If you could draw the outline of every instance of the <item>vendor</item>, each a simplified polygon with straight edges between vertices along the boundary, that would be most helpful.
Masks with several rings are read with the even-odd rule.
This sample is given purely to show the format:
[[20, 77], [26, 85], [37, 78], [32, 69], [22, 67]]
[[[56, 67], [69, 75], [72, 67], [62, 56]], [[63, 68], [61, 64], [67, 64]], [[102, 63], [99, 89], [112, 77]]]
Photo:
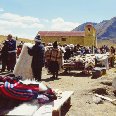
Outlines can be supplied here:
[[39, 34], [35, 37], [34, 42], [35, 40], [35, 45], [31, 48], [33, 49], [28, 48], [28, 52], [30, 56], [31, 55], [33, 57], [32, 60], [32, 64], [31, 64], [33, 75], [35, 79], [35, 80], [40, 81], [41, 81], [42, 72], [42, 68], [44, 65], [44, 61], [45, 63], [44, 58], [44, 53], [45, 51], [44, 46], [41, 42], [41, 38]]

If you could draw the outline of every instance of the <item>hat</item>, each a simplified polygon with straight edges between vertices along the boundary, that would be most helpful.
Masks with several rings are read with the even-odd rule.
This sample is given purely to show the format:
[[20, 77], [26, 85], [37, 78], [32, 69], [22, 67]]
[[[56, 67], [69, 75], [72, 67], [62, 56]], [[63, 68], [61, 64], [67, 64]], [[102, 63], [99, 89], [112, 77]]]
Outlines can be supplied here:
[[57, 41], [56, 40], [53, 44], [53, 47], [57, 47], [58, 45]]
[[39, 33], [37, 36], [36, 34], [36, 38], [35, 36], [34, 41], [39, 42], [41, 42], [41, 38]]
[[12, 35], [10, 34], [9, 33], [8, 37], [12, 38]]
[[7, 37], [8, 40], [11, 40], [12, 39], [12, 35], [10, 33]]

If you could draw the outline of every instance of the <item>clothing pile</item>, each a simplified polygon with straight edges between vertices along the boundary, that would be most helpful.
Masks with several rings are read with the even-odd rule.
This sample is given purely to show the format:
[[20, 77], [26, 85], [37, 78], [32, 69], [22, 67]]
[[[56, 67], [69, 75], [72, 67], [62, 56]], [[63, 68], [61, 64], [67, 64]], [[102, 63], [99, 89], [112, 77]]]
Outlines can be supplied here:
[[95, 66], [95, 57], [90, 55], [91, 56], [87, 56], [86, 54], [85, 61], [85, 69], [91, 69], [92, 70]]
[[106, 69], [109, 69], [109, 64], [108, 57], [109, 57], [108, 53], [104, 54], [95, 54], [96, 61], [97, 61], [98, 63], [99, 61], [102, 66], [106, 67]]
[[70, 60], [64, 60], [64, 63], [63, 68], [73, 68], [74, 69], [76, 65], [74, 60], [72, 59], [68, 59]]
[[29, 83], [29, 84], [24, 81], [21, 80], [22, 77], [17, 77], [13, 76], [15, 77], [8, 76], [2, 77], [4, 76], [0, 76], [0, 93], [3, 93], [0, 95], [3, 95], [8, 98], [11, 99], [23, 101], [29, 101], [35, 99], [37, 99], [39, 103], [47, 103], [57, 99], [55, 92], [53, 90], [42, 83], [37, 82], [33, 83]]
[[[87, 55], [78, 55], [76, 58], [76, 62], [77, 64], [81, 63], [81, 66], [82, 64], [84, 69], [93, 68], [95, 67], [95, 57], [89, 54], [85, 54]], [[80, 66], [79, 64], [78, 66]]]

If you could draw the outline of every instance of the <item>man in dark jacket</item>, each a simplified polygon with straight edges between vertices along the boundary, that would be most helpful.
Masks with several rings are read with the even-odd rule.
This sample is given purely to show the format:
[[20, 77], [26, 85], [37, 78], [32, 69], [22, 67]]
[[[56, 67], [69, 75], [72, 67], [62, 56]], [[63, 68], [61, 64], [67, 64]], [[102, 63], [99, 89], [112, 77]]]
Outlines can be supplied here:
[[2, 65], [2, 69], [1, 72], [4, 72], [6, 68], [7, 64], [8, 56], [8, 52], [7, 48], [6, 43], [2, 43], [5, 45], [2, 47], [1, 54]]
[[6, 39], [5, 43], [7, 47], [8, 52], [8, 56], [7, 67], [8, 71], [11, 71], [11, 73], [14, 69], [16, 62], [16, 39], [15, 41], [10, 33], [7, 37], [7, 41]]
[[32, 60], [32, 64], [31, 64], [33, 75], [36, 80], [41, 81], [42, 69], [42, 68], [44, 65], [45, 60], [44, 62], [44, 56], [45, 50], [43, 44], [41, 43], [41, 39], [40, 35], [37, 35], [34, 40], [35, 41], [35, 45], [31, 48], [33, 49], [28, 48], [28, 51], [29, 55], [33, 56]]

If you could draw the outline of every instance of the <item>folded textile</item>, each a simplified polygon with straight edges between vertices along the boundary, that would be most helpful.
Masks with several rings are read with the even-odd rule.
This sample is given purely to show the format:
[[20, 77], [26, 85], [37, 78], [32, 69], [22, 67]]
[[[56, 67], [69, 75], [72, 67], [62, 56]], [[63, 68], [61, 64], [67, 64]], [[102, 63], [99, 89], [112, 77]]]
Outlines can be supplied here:
[[[57, 98], [54, 91], [52, 89], [41, 83], [35, 84], [31, 83], [29, 84], [25, 84], [18, 80], [16, 80], [10, 77], [0, 77], [0, 82], [3, 82], [0, 85], [0, 92], [4, 94], [3, 95], [11, 99], [23, 101], [29, 101], [34, 99], [38, 99], [39, 104], [40, 103], [44, 103], [52, 101], [56, 99], [57, 99]], [[5, 78], [7, 79], [4, 79]]]

